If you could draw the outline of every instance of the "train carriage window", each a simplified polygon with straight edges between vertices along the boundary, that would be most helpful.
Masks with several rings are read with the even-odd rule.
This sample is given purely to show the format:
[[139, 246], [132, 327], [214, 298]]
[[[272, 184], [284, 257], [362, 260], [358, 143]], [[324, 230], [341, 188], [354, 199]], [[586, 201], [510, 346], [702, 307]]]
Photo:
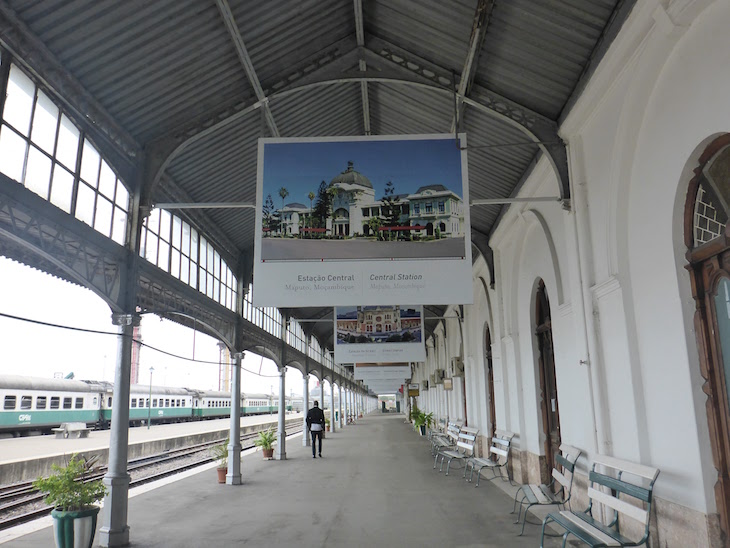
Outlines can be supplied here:
[[170, 401], [168, 397], [167, 399], [166, 397], [164, 406], [166, 407], [170, 407]]
[[97, 407], [97, 403], [98, 401], [97, 397], [93, 397], [92, 403], [93, 407]]
[[108, 400], [108, 408], [111, 408], [112, 406], [112, 397], [109, 397]]
[[77, 397], [75, 401], [75, 408], [78, 409], [82, 409], [83, 407], [83, 398], [81, 397]]
[[4, 410], [14, 410], [16, 406], [16, 396], [12, 395], [6, 395], [4, 401]]
[[72, 398], [70, 397], [65, 397], [63, 401], [63, 409], [72, 409]]
[[51, 409], [59, 409], [60, 407], [60, 398], [58, 397], [51, 397], [51, 401], [50, 406]]
[[32, 407], [32, 396], [24, 395], [25, 396], [21, 396], [21, 408], [22, 410], [31, 409]]
[[156, 398], [154, 398], [152, 402], [152, 407], [158, 407], [158, 399]]
[[136, 408], [137, 406], [137, 399], [132, 397], [130, 407], [132, 408]]
[[150, 402], [149, 398], [146, 398], [145, 403], [145, 407], [150, 407]]
[[36, 399], [36, 408], [37, 410], [41, 410], [46, 409], [47, 401], [47, 397], [45, 396], [38, 396]]

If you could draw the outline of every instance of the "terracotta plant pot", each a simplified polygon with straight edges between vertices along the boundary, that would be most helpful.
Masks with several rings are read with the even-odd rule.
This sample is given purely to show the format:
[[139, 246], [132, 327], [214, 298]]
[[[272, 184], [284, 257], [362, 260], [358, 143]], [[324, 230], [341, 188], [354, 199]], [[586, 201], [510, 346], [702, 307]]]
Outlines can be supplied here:
[[221, 484], [226, 482], [227, 468], [228, 467], [220, 467], [218, 468], [217, 469], [218, 479], [218, 483], [222, 483]]
[[266, 459], [272, 459], [274, 450], [275, 449], [271, 448], [269, 449], [263, 449], [263, 457]]

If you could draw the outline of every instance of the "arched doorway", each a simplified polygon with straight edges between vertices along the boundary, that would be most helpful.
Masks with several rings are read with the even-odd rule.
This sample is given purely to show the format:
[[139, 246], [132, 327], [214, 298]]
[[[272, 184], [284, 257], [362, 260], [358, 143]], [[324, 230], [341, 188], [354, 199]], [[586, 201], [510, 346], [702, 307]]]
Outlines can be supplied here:
[[[494, 378], [492, 352], [491, 334], [488, 325], [485, 330], [485, 359], [487, 371], [487, 383], [489, 402], [489, 419], [490, 437], [494, 437], [496, 430], [496, 409], [494, 393]], [[491, 455], [495, 457], [497, 455]]]
[[433, 236], [434, 232], [433, 224], [430, 221], [426, 226], [426, 232], [427, 236]]
[[714, 490], [721, 526], [726, 535], [730, 533], [730, 408], [728, 393], [730, 382], [730, 235], [727, 221], [730, 213], [730, 133], [713, 141], [701, 155], [688, 189], [685, 205], [684, 229], [692, 291], [696, 306], [694, 322], [700, 365], [700, 372], [704, 380], [703, 391], [707, 396], [706, 406], [713, 462], [719, 476]]
[[540, 280], [538, 285], [536, 299], [536, 326], [535, 331], [539, 353], [538, 358], [538, 364], [540, 380], [540, 390], [543, 432], [545, 440], [545, 468], [540, 471], [543, 480], [549, 479], [550, 473], [554, 466], [554, 456], [559, 450], [561, 441], [558, 400], [550, 311], [549, 302], [544, 282]]

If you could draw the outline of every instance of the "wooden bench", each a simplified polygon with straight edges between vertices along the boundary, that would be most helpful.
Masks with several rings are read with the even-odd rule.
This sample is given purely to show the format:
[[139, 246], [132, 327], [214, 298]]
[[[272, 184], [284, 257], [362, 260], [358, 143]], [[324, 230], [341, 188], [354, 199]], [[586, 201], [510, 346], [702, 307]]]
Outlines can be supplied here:
[[[589, 507], [583, 512], [564, 511], [549, 514], [543, 521], [540, 547], [542, 548], [546, 525], [552, 523], [565, 529], [563, 536], [563, 547], [571, 534], [590, 547], [633, 546], [647, 545], [650, 533], [649, 523], [650, 519], [654, 484], [659, 473], [659, 469], [606, 456], [596, 456], [589, 477], [590, 485], [588, 489]], [[642, 539], [634, 540], [621, 533], [621, 525], [626, 518], [631, 518], [644, 526], [644, 533]], [[607, 526], [599, 518], [597, 505], [603, 506], [606, 516], [610, 521]], [[633, 481], [625, 480], [627, 474]]]
[[[516, 510], [519, 502], [519, 511], [516, 524], [520, 523], [520, 519], [522, 515], [522, 528], [520, 534], [524, 533], [525, 524], [527, 520], [527, 512], [534, 505], [554, 505], [563, 506], [570, 501], [572, 489], [575, 465], [582, 452], [577, 448], [564, 444], [560, 444], [560, 453], [555, 454], [555, 462], [556, 466], [552, 471], [552, 481], [548, 484], [532, 484], [522, 485], [515, 495], [512, 514]], [[525, 504], [524, 513], [523, 517], [522, 511]], [[517, 499], [521, 494], [521, 499]]]
[[509, 467], [511, 439], [515, 436], [512, 432], [497, 430], [491, 440], [489, 451], [490, 456], [494, 455], [495, 461], [488, 458], [473, 457], [468, 461], [465, 467], [465, 474], [467, 467], [471, 466], [470, 476], [468, 481], [472, 482], [474, 470], [477, 474], [477, 481], [475, 486], [478, 488], [482, 469], [486, 469], [492, 472], [493, 476], [487, 479], [490, 481], [498, 477], [503, 479], [502, 470], [506, 470], [507, 474], [507, 479], [512, 483]]
[[431, 453], [435, 456], [440, 450], [450, 448], [455, 448], [458, 441], [458, 435], [462, 425], [460, 422], [449, 422], [445, 432], [432, 432], [430, 437], [431, 445]]
[[72, 437], [81, 438], [87, 438], [91, 429], [87, 428], [86, 423], [82, 422], [72, 422], [68, 423], [62, 423], [60, 427], [51, 430], [55, 433], [55, 437], [60, 439]]
[[479, 430], [474, 428], [462, 427], [458, 435], [458, 440], [454, 449], [443, 449], [438, 452], [435, 458], [434, 465], [434, 470], [436, 467], [436, 461], [441, 457], [440, 473], [443, 469], [444, 460], [448, 460], [447, 464], [446, 475], [448, 476], [451, 464], [454, 460], [461, 461], [465, 461], [473, 456], [474, 452], [474, 447], [478, 434]]

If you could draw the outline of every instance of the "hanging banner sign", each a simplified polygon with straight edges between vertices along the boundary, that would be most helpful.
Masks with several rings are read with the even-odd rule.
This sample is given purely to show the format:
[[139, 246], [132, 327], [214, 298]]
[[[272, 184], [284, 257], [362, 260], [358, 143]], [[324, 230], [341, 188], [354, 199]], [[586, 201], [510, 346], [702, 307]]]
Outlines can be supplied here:
[[411, 397], [418, 396], [420, 395], [419, 388], [419, 384], [417, 383], [412, 383], [408, 385], [408, 396]]
[[468, 304], [472, 302], [470, 230], [466, 138], [460, 134], [458, 141], [451, 135], [411, 135], [333, 138], [259, 139], [253, 293], [253, 305], [283, 307], [340, 306], [382, 302], [397, 302], [413, 304]]
[[426, 361], [425, 343], [423, 335], [423, 306], [389, 305], [382, 306], [355, 306], [335, 308], [335, 326], [334, 359], [337, 364], [357, 362], [378, 362], [385, 363]]

